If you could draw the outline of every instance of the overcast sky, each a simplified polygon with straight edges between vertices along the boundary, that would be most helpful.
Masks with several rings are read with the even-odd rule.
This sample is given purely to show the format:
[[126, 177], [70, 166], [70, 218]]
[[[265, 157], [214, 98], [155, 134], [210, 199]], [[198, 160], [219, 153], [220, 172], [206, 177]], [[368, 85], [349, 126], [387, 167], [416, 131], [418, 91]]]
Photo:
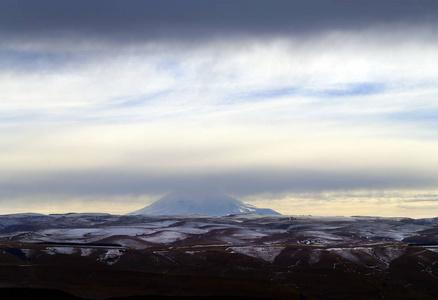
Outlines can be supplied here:
[[3, 1], [0, 6], [0, 213], [35, 211], [44, 213], [98, 211], [122, 214], [141, 208], [174, 189], [221, 190], [253, 204], [272, 208], [284, 214], [345, 215], [371, 215], [423, 217], [438, 216], [438, 1], [328, 1], [324, 0], [288, 1], [111, 1], [48, 1]]

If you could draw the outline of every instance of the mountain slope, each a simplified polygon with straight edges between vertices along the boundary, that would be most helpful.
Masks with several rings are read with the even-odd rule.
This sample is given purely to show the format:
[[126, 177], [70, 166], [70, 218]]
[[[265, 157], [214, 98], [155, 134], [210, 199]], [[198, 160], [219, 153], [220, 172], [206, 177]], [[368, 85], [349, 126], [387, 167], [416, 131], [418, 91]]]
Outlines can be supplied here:
[[273, 215], [280, 215], [276, 211], [264, 208], [258, 208], [252, 205], [246, 204], [232, 197], [222, 193], [210, 194], [170, 194], [158, 200], [152, 204], [139, 210], [130, 213], [127, 215], [191, 215], [195, 214], [211, 216], [223, 216], [235, 214], [250, 214]]

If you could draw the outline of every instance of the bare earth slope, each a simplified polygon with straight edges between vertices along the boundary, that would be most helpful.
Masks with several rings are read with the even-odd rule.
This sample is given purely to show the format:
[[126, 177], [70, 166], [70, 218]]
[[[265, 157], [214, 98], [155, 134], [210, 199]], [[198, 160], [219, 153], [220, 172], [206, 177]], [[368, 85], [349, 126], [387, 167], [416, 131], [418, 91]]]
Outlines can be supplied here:
[[95, 299], [146, 295], [200, 297], [260, 297], [278, 299], [352, 299], [433, 299], [438, 297], [438, 219], [424, 219], [418, 220], [403, 218], [280, 216], [237, 215], [224, 217], [190, 216], [120, 216], [104, 214], [74, 214], [52, 215], [23, 214], [0, 216], [0, 286], [4, 287], [0, 292], [9, 292], [11, 287], [56, 289], [80, 297]]

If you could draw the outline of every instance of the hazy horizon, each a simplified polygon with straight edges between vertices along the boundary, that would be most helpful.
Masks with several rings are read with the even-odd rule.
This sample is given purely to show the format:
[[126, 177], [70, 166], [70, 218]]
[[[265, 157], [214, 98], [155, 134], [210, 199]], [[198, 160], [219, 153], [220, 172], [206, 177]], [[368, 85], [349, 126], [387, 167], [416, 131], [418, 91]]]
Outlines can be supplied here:
[[434, 1], [260, 1], [112, 1], [5, 1], [0, 3], [0, 214], [27, 212], [45, 213], [100, 212], [122, 214], [142, 208], [170, 192], [184, 188], [199, 191], [222, 191], [244, 202], [293, 215], [358, 215], [419, 217], [438, 217], [438, 2]]

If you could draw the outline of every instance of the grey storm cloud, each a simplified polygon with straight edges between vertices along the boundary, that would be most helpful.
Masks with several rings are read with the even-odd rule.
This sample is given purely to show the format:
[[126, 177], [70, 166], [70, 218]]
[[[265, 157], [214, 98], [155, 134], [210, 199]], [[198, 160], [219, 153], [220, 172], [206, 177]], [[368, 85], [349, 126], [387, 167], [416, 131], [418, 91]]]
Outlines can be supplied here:
[[39, 1], [15, 1], [5, 0], [0, 3], [0, 36], [16, 38], [66, 38], [70, 37], [108, 39], [114, 41], [130, 41], [154, 39], [185, 39], [240, 34], [250, 35], [295, 34], [334, 29], [355, 29], [370, 25], [408, 23], [418, 24], [436, 22], [438, 14], [438, 1], [384, 1], [380, 0], [358, 1], [339, 0], [331, 1], [320, 0], [290, 1], [235, 0], [231, 1], [201, 1], [197, 0], [177, 1], [164, 0], [156, 1], [115, 1], [111, 0], [103, 1], [86, 0], [68, 1], [47, 0]]
[[179, 174], [160, 175], [148, 173], [122, 170], [118, 171], [78, 171], [58, 172], [50, 174], [35, 176], [25, 176], [18, 182], [2, 183], [0, 186], [4, 195], [15, 196], [22, 194], [48, 193], [59, 194], [84, 195], [90, 194], [106, 196], [113, 194], [129, 194], [138, 195], [150, 193], [166, 193], [183, 188], [198, 191], [204, 191], [219, 190], [238, 195], [245, 195], [264, 192], [279, 193], [287, 191], [291, 192], [318, 191], [343, 189], [345, 190], [366, 188], [376, 189], [408, 187], [413, 188], [424, 188], [434, 184], [436, 178], [393, 171], [381, 172], [377, 171], [373, 172], [334, 172], [291, 169], [287, 170], [256, 169], [231, 172], [213, 172], [187, 175]]

